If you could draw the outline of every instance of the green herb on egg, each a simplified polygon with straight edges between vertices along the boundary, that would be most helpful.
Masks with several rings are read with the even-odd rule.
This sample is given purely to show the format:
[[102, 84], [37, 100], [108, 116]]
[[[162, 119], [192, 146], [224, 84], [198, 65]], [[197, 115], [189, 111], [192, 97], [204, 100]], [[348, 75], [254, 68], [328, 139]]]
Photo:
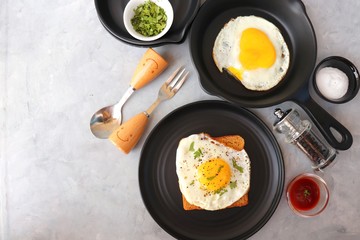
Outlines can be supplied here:
[[233, 182], [230, 182], [230, 188], [233, 189], [237, 187], [237, 180]]
[[131, 20], [131, 23], [134, 28], [134, 30], [144, 36], [148, 37], [157, 35], [164, 30], [167, 20], [167, 16], [163, 8], [159, 6], [153, 2], [149, 0], [142, 4], [137, 7], [134, 11], [135, 15]]
[[237, 164], [235, 159], [232, 159], [233, 165], [233, 167], [239, 171], [241, 172], [239, 173], [243, 173], [243, 168]]
[[194, 141], [190, 144], [189, 151], [195, 151], [194, 146]]
[[221, 188], [213, 192], [216, 194], [219, 194], [221, 196], [228, 191], [228, 190], [224, 188]]
[[194, 152], [194, 159], [198, 158], [203, 155], [203, 154], [200, 148], [198, 148], [198, 150]]
[[217, 177], [223, 167], [225, 166], [223, 165], [221, 165], [218, 169], [216, 174], [214, 176], [210, 177], [207, 178], [208, 181], [213, 181], [211, 180], [215, 179], [216, 175]]

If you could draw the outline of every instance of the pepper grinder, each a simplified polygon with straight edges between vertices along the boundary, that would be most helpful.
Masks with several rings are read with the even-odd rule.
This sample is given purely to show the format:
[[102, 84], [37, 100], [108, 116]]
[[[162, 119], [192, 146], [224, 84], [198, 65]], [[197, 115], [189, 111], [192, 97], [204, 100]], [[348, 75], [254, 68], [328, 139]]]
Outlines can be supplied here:
[[336, 157], [337, 151], [328, 144], [325, 140], [323, 141], [312, 131], [312, 127], [311, 123], [307, 120], [302, 120], [299, 113], [294, 109], [290, 109], [285, 112], [283, 112], [280, 108], [276, 108], [274, 113], [278, 118], [273, 127], [277, 132], [284, 134], [286, 138], [286, 142], [291, 143], [295, 145], [303, 151], [312, 163], [312, 168], [318, 171], [321, 171], [332, 163]]

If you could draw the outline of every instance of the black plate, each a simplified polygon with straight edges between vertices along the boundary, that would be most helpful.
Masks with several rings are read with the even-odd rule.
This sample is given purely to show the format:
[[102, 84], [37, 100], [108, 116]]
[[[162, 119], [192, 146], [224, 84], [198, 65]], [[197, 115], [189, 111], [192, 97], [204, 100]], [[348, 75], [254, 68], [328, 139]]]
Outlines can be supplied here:
[[[185, 239], [239, 239], [248, 238], [260, 229], [270, 218], [277, 207], [282, 195], [284, 183], [284, 166], [281, 151], [276, 140], [271, 132], [261, 120], [248, 110], [222, 101], [202, 101], [183, 106], [166, 116], [152, 131], [146, 141], [141, 154], [139, 169], [139, 181], [142, 197], [146, 207], [154, 219], [163, 229], [176, 238]], [[213, 136], [219, 136], [233, 134], [239, 134], [245, 138], [245, 148], [251, 160], [251, 186], [249, 194], [249, 203], [246, 207], [228, 209], [217, 211], [184, 211], [182, 205], [182, 199], [175, 167], [176, 150], [180, 139], [199, 132], [206, 132]]]
[[129, 44], [137, 46], [152, 47], [163, 45], [169, 43], [181, 43], [185, 39], [186, 31], [195, 17], [201, 3], [200, 0], [169, 0], [174, 10], [174, 21], [169, 31], [161, 38], [153, 41], [146, 42], [133, 38], [127, 31], [123, 22], [123, 12], [129, 0], [95, 0], [95, 4], [99, 19], [108, 32], [118, 39]]

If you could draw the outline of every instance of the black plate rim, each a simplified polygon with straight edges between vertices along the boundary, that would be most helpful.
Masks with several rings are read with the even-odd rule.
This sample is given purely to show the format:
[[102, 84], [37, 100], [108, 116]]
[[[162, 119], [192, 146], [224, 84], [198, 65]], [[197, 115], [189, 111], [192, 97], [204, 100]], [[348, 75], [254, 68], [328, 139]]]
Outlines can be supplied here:
[[[99, 20], [103, 26], [112, 36], [121, 41], [127, 44], [139, 47], [155, 47], [162, 46], [168, 44], [179, 44], [185, 41], [188, 31], [192, 23], [196, 16], [201, 4], [201, 0], [191, 0], [189, 4], [193, 4], [193, 12], [188, 15], [190, 15], [188, 19], [185, 23], [182, 29], [179, 29], [179, 31], [172, 33], [168, 33], [159, 39], [152, 41], [143, 41], [136, 39], [131, 36], [124, 36], [115, 32], [108, 24], [104, 19], [102, 12], [100, 11], [99, 2], [100, 0], [94, 0], [96, 12]], [[179, 0], [172, 0], [175, 1], [181, 1]], [[176, 18], [173, 19], [176, 21]]]
[[174, 110], [168, 114], [161, 120], [160, 120], [152, 130], [145, 141], [140, 156], [139, 168], [138, 173], [139, 179], [139, 185], [142, 199], [145, 206], [147, 210], [152, 217], [159, 226], [169, 234], [174, 237], [180, 239], [192, 239], [188, 236], [184, 236], [172, 229], [159, 219], [155, 212], [153, 212], [152, 207], [147, 201], [143, 191], [144, 185], [142, 178], [142, 166], [144, 162], [143, 157], [146, 147], [151, 140], [152, 135], [158, 131], [157, 129], [176, 113], [186, 110], [188, 108], [200, 107], [204, 105], [208, 105], [213, 106], [217, 105], [230, 106], [235, 109], [235, 108], [245, 112], [251, 116], [258, 121], [261, 125], [262, 130], [264, 130], [266, 135], [269, 137], [274, 147], [274, 150], [277, 156], [277, 162], [280, 166], [279, 173], [279, 181], [276, 187], [276, 195], [273, 200], [269, 208], [266, 213], [260, 221], [249, 231], [239, 238], [233, 238], [236, 239], [244, 239], [248, 238], [257, 232], [267, 223], [274, 213], [278, 206], [280, 202], [284, 190], [285, 178], [285, 166], [281, 149], [275, 137], [271, 131], [261, 119], [257, 117], [254, 113], [247, 109], [242, 107], [240, 107], [226, 101], [218, 100], [203, 100], [184, 105]]

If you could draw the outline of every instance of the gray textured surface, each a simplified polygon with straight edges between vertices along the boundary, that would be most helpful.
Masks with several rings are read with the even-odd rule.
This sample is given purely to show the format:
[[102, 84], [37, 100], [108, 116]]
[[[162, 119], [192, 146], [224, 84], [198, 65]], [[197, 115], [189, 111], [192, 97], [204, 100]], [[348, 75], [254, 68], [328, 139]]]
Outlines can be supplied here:
[[[118, 100], [127, 87], [133, 71], [144, 50], [120, 42], [108, 34], [98, 20], [93, 1], [43, 1], [1, 0], [0, 5], [0, 240], [40, 240], [91, 239], [102, 240], [125, 239], [172, 239], [155, 222], [147, 212], [142, 202], [138, 186], [138, 158], [146, 136], [159, 120], [175, 108], [190, 102], [207, 99], [217, 99], [202, 92], [188, 50], [188, 42], [155, 48], [170, 61], [170, 67], [158, 80], [135, 94], [126, 105], [123, 112], [126, 119], [143, 110], [155, 97], [157, 91], [167, 74], [183, 63], [191, 70], [192, 74], [180, 93], [172, 100], [164, 103], [156, 110], [143, 138], [133, 152], [126, 156], [117, 150], [110, 142], [94, 138], [89, 129], [89, 119], [96, 110]], [[332, 168], [328, 181], [331, 188], [331, 198], [327, 209], [320, 216], [310, 219], [304, 219], [294, 215], [288, 207], [284, 194], [272, 219], [250, 239], [360, 239], [359, 172], [360, 166], [360, 124], [359, 95], [350, 102], [340, 105], [333, 105], [317, 99], [323, 107], [350, 130], [354, 138], [352, 149], [340, 153], [337, 164]], [[331, 0], [304, 0], [308, 14], [314, 26], [318, 42], [318, 61], [330, 55], [342, 55], [360, 66], [360, 14], [360, 0], [341, 1]], [[286, 170], [286, 184], [298, 173], [310, 170], [307, 160], [298, 149], [284, 143], [283, 138], [277, 135], [284, 155]], [[271, 108], [253, 110], [270, 126], [274, 121]], [[292, 107], [291, 103], [283, 103], [283, 107]]]

